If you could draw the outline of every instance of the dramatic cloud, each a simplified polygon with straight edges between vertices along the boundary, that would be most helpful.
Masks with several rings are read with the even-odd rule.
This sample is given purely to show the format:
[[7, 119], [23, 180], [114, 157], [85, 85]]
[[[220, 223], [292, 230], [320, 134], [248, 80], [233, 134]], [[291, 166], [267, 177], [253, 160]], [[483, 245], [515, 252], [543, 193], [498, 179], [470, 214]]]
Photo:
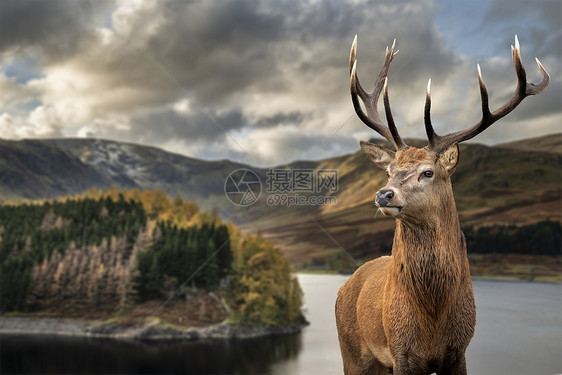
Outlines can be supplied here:
[[[454, 25], [448, 18], [457, 17], [457, 24], [468, 23], [450, 1], [415, 0], [385, 1], [114, 1], [40, 1], [23, 0], [0, 2], [0, 129], [3, 138], [75, 136], [102, 137], [151, 144], [196, 157], [209, 158], [228, 158], [259, 165], [281, 164], [296, 158], [320, 158], [357, 150], [357, 139], [373, 135], [356, 119], [349, 99], [348, 54], [353, 35], [359, 34], [358, 70], [362, 85], [370, 88], [383, 59], [385, 46], [397, 38], [400, 51], [389, 72], [389, 90], [396, 119], [404, 136], [423, 136], [423, 102], [427, 78], [433, 77], [433, 117], [438, 132], [449, 132], [479, 121], [479, 100], [475, 69], [476, 59], [481, 63], [493, 105], [501, 105], [513, 90], [516, 80], [510, 64], [509, 46], [516, 31], [522, 41], [524, 60], [531, 80], [539, 77], [532, 58], [537, 55], [555, 78], [560, 75], [560, 23], [558, 2], [548, 0], [514, 7], [499, 0], [474, 9], [473, 31], [461, 51], [456, 49], [445, 24]], [[501, 125], [510, 128], [510, 139], [558, 131], [561, 83], [554, 78], [547, 95], [528, 99]], [[505, 130], [492, 128], [476, 140], [489, 143], [505, 140]], [[476, 41], [485, 41], [485, 53]]]

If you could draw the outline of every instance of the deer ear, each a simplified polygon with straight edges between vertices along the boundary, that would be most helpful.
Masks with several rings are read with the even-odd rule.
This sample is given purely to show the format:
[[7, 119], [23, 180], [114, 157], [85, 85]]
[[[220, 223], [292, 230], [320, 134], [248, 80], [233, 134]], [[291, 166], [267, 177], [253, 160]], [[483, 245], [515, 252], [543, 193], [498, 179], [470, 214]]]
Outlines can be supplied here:
[[371, 161], [377, 166], [382, 169], [386, 169], [395, 156], [394, 152], [385, 148], [369, 142], [364, 141], [360, 141], [360, 145], [362, 149]]
[[439, 155], [439, 162], [444, 168], [447, 172], [450, 176], [454, 171], [457, 164], [459, 160], [459, 150], [458, 143], [454, 143], [445, 150]]

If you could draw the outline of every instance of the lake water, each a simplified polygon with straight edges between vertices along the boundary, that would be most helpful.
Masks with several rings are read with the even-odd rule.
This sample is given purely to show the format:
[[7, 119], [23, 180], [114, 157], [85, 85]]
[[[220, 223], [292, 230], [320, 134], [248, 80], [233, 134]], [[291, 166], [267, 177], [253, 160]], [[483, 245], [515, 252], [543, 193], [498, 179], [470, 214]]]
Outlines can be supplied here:
[[[252, 340], [227, 342], [177, 342], [154, 344], [108, 340], [45, 336], [0, 336], [0, 373], [57, 374], [81, 373], [100, 374], [269, 374], [277, 375], [303, 374], [343, 374], [334, 317], [334, 304], [337, 291], [348, 277], [338, 275], [298, 275], [305, 292], [305, 313], [311, 324], [300, 334]], [[485, 281], [477, 280], [473, 282], [477, 305], [477, 324], [475, 336], [466, 352], [469, 374], [562, 374], [562, 286], [555, 284]]]

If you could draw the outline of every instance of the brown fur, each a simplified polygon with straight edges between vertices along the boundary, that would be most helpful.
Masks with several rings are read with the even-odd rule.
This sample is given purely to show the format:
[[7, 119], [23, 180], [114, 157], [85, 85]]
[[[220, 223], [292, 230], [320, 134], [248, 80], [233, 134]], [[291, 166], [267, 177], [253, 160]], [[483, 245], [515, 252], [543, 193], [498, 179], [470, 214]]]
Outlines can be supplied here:
[[428, 158], [428, 154], [427, 150], [423, 149], [413, 148], [415, 147], [410, 147], [404, 152], [399, 153], [396, 157], [395, 163], [402, 166], [409, 165], [413, 165], [425, 160]]
[[[474, 333], [475, 319], [475, 307], [464, 238], [460, 226], [453, 196], [450, 178], [458, 160], [458, 148], [456, 144], [438, 155], [427, 149], [410, 148], [396, 152], [393, 160], [388, 161], [389, 150], [362, 141], [362, 147], [372, 161], [379, 166], [387, 169], [389, 180], [384, 189], [391, 189], [396, 193], [392, 203], [402, 209], [380, 208], [384, 214], [394, 216], [397, 220], [392, 256], [375, 259], [360, 267], [339, 291], [336, 303], [336, 319], [345, 374], [432, 374], [466, 374], [465, 351]], [[424, 177], [423, 173], [430, 169], [435, 174], [430, 178]]]

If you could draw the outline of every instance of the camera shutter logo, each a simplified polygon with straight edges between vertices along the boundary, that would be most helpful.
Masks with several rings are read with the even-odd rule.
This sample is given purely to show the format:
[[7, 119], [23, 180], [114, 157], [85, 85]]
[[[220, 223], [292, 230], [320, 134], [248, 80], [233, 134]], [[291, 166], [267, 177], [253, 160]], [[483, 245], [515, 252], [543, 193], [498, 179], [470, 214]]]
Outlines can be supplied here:
[[258, 175], [250, 169], [239, 169], [229, 174], [225, 181], [224, 190], [226, 196], [231, 203], [237, 206], [250, 206], [258, 200], [262, 190], [261, 181]]

